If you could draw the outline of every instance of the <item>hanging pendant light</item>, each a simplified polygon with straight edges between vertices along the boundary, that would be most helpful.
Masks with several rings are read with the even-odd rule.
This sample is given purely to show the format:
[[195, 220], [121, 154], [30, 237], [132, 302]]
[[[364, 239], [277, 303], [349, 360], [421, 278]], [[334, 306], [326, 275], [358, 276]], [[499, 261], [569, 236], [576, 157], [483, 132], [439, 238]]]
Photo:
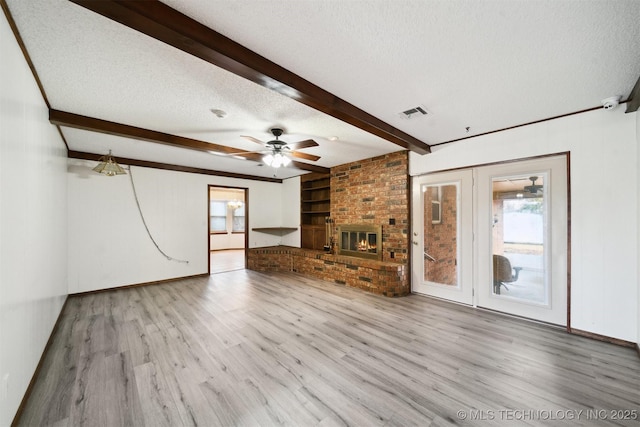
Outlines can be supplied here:
[[93, 169], [94, 171], [108, 176], [112, 176], [126, 174], [125, 170], [119, 165], [117, 163], [111, 154], [111, 150], [110, 149], [108, 155], [102, 156], [99, 160], [100, 163], [95, 167]]
[[235, 199], [235, 200], [230, 201], [228, 202], [228, 206], [232, 208], [234, 210], [241, 208], [243, 205], [243, 201]]

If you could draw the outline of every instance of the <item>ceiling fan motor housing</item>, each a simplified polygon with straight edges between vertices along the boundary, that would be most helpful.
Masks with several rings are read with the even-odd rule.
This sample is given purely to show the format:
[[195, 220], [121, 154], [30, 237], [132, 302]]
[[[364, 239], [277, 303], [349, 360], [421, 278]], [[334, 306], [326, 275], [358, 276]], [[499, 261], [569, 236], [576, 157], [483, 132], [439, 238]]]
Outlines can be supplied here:
[[277, 139], [270, 141], [266, 142], [265, 144], [271, 147], [274, 151], [278, 152], [282, 150], [287, 144], [286, 142], [282, 141], [281, 141], [277, 138], [283, 134], [283, 129], [279, 128], [273, 128], [272, 127], [271, 132], [275, 137]]
[[524, 190], [532, 194], [537, 194], [538, 190], [541, 190], [543, 187], [543, 185], [536, 185], [535, 183], [538, 178], [537, 176], [532, 176], [528, 179], [532, 181], [532, 185], [524, 187]]

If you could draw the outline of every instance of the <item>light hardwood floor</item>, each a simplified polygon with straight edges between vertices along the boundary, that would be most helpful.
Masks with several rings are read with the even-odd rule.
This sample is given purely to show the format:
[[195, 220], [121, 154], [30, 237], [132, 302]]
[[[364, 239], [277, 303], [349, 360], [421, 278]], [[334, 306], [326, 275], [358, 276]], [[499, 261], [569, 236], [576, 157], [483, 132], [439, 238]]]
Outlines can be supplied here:
[[243, 269], [245, 268], [245, 249], [228, 249], [224, 250], [210, 251], [210, 273], [214, 274], [236, 270]]
[[173, 425], [329, 426], [530, 425], [638, 425], [638, 421], [614, 422], [612, 410], [640, 410], [640, 359], [632, 349], [574, 336], [553, 328], [417, 296], [391, 299], [293, 274], [263, 274], [246, 269], [178, 282], [71, 297], [22, 417], [20, 425], [154, 426]]

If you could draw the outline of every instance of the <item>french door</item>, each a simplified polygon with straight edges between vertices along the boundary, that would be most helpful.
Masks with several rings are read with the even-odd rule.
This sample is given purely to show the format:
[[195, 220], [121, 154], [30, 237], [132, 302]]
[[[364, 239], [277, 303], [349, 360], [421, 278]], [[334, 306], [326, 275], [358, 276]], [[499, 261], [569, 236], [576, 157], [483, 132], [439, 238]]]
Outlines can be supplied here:
[[476, 182], [477, 188], [476, 245], [475, 250], [478, 306], [554, 324], [567, 326], [567, 236], [568, 202], [566, 163], [566, 156], [557, 156], [525, 161], [477, 168]]
[[466, 304], [472, 304], [473, 293], [472, 282], [472, 172], [468, 170], [422, 176], [413, 179], [413, 222], [412, 283], [413, 291]]
[[567, 234], [568, 202], [566, 156], [555, 156], [543, 158], [414, 177], [412, 195], [413, 208], [412, 233], [412, 291], [440, 298], [560, 325], [567, 325]]

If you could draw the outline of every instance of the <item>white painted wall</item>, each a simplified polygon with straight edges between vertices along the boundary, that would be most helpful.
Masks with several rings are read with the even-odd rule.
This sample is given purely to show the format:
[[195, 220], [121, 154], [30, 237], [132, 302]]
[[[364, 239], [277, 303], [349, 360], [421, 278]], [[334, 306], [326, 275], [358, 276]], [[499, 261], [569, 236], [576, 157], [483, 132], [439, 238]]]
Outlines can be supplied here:
[[300, 176], [283, 180], [283, 186], [281, 203], [282, 207], [282, 226], [287, 227], [298, 227], [297, 231], [282, 234], [282, 244], [287, 246], [300, 247], [301, 243], [300, 225], [301, 219], [300, 204]]
[[638, 196], [638, 152], [636, 134], [636, 113], [625, 114], [622, 106], [612, 111], [598, 110], [475, 138], [446, 145], [425, 156], [410, 154], [410, 175], [417, 175], [440, 170], [567, 151], [571, 152], [571, 257], [571, 324], [573, 328], [633, 342], [638, 340], [639, 317], [638, 308]]
[[91, 171], [96, 162], [69, 160], [68, 186], [69, 192], [69, 294], [207, 273], [208, 259], [208, 227], [207, 223], [208, 185], [234, 186], [248, 188], [249, 211], [249, 247], [279, 245], [279, 237], [252, 231], [252, 227], [272, 226], [281, 222], [282, 184], [194, 174], [136, 167], [132, 168], [139, 200], [149, 228], [160, 248], [172, 258], [189, 261], [189, 264], [170, 261], [160, 254], [147, 235], [139, 215], [133, 195], [129, 175], [107, 177]]
[[67, 295], [67, 203], [66, 180], [66, 149], [55, 127], [48, 123], [48, 110], [6, 20], [0, 18], [0, 173], [0, 426], [10, 425], [34, 372]]
[[245, 238], [244, 233], [236, 233], [229, 232], [221, 234], [210, 234], [210, 250], [213, 251], [229, 249], [243, 249], [245, 244]]

